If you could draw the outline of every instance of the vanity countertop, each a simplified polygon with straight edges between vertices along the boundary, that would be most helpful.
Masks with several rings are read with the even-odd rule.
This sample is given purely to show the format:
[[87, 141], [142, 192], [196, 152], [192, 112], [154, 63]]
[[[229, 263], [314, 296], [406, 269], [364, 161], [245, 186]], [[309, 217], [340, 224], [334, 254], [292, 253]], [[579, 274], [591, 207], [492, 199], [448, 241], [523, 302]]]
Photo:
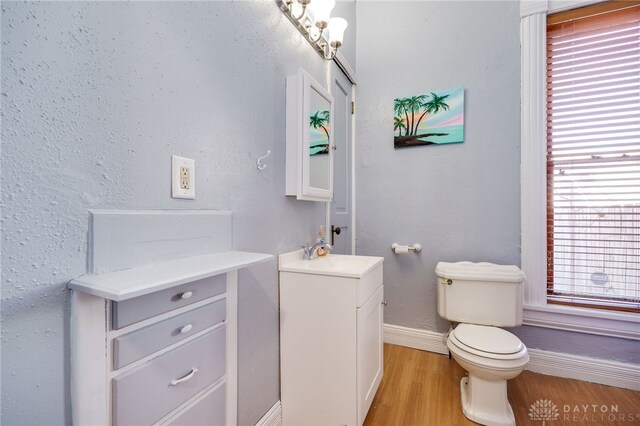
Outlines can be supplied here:
[[144, 295], [192, 281], [228, 272], [273, 259], [274, 255], [259, 253], [236, 251], [225, 251], [216, 253], [194, 256], [151, 264], [129, 269], [92, 275], [84, 275], [69, 282], [68, 288], [115, 301], [121, 301]]
[[347, 255], [331, 254], [308, 260], [303, 260], [302, 250], [292, 252], [283, 254], [279, 256], [279, 272], [292, 272], [312, 274], [353, 278], [361, 278], [378, 265], [382, 263], [384, 259], [383, 257], [371, 256]]

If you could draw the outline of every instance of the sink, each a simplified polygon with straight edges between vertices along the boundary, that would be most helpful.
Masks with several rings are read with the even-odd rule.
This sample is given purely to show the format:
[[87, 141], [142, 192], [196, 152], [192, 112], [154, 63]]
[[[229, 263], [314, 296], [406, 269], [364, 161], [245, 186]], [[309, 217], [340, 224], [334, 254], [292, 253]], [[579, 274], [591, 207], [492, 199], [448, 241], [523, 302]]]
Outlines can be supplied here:
[[361, 278], [379, 264], [383, 262], [384, 257], [370, 256], [348, 255], [330, 254], [325, 256], [321, 256], [310, 260], [304, 260], [302, 250], [292, 252], [283, 254], [279, 256], [279, 271], [284, 272], [294, 272], [318, 275], [334, 276], [356, 278]]

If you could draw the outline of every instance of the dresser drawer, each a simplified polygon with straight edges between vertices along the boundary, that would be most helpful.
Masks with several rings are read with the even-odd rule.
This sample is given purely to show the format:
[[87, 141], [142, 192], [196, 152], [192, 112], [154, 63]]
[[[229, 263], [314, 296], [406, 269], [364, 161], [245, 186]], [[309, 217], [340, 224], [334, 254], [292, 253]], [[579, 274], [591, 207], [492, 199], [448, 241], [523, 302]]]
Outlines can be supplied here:
[[173, 426], [200, 426], [204, 425], [217, 426], [225, 426], [225, 406], [226, 396], [225, 392], [226, 386], [223, 384], [205, 397], [188, 410], [167, 424]]
[[153, 293], [119, 302], [113, 302], [113, 328], [117, 329], [168, 311], [188, 305], [193, 303], [226, 292], [226, 274], [221, 274], [192, 282]]
[[113, 342], [113, 368], [118, 369], [157, 351], [218, 323], [225, 320], [226, 312], [226, 299], [222, 299], [190, 311], [116, 338]]
[[148, 425], [157, 421], [224, 375], [226, 366], [225, 358], [226, 326], [222, 326], [206, 334], [150, 361], [142, 366], [113, 379], [113, 422], [117, 425]]

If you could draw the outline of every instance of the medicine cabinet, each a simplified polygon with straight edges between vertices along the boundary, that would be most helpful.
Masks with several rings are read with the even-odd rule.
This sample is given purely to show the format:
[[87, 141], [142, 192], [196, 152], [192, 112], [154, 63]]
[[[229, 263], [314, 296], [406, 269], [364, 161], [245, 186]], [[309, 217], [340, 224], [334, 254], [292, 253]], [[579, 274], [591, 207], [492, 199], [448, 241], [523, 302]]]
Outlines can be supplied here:
[[329, 92], [308, 73], [300, 68], [298, 73], [287, 77], [286, 86], [286, 196], [296, 196], [299, 200], [322, 201], [330, 201], [333, 194], [333, 152], [336, 146], [332, 144], [333, 134], [333, 99]]

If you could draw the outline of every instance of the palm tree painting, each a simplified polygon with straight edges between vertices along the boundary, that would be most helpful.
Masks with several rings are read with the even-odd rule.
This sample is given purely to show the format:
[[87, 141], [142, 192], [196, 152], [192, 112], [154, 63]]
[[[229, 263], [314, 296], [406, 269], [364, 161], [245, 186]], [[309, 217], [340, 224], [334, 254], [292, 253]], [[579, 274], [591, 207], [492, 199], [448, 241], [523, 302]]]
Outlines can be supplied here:
[[330, 138], [329, 124], [330, 114], [328, 110], [319, 110], [310, 114], [310, 154], [311, 156], [323, 154], [328, 154], [329, 150]]
[[454, 143], [460, 143], [464, 141], [464, 88], [460, 88], [394, 99], [394, 148], [427, 145], [434, 145]]

